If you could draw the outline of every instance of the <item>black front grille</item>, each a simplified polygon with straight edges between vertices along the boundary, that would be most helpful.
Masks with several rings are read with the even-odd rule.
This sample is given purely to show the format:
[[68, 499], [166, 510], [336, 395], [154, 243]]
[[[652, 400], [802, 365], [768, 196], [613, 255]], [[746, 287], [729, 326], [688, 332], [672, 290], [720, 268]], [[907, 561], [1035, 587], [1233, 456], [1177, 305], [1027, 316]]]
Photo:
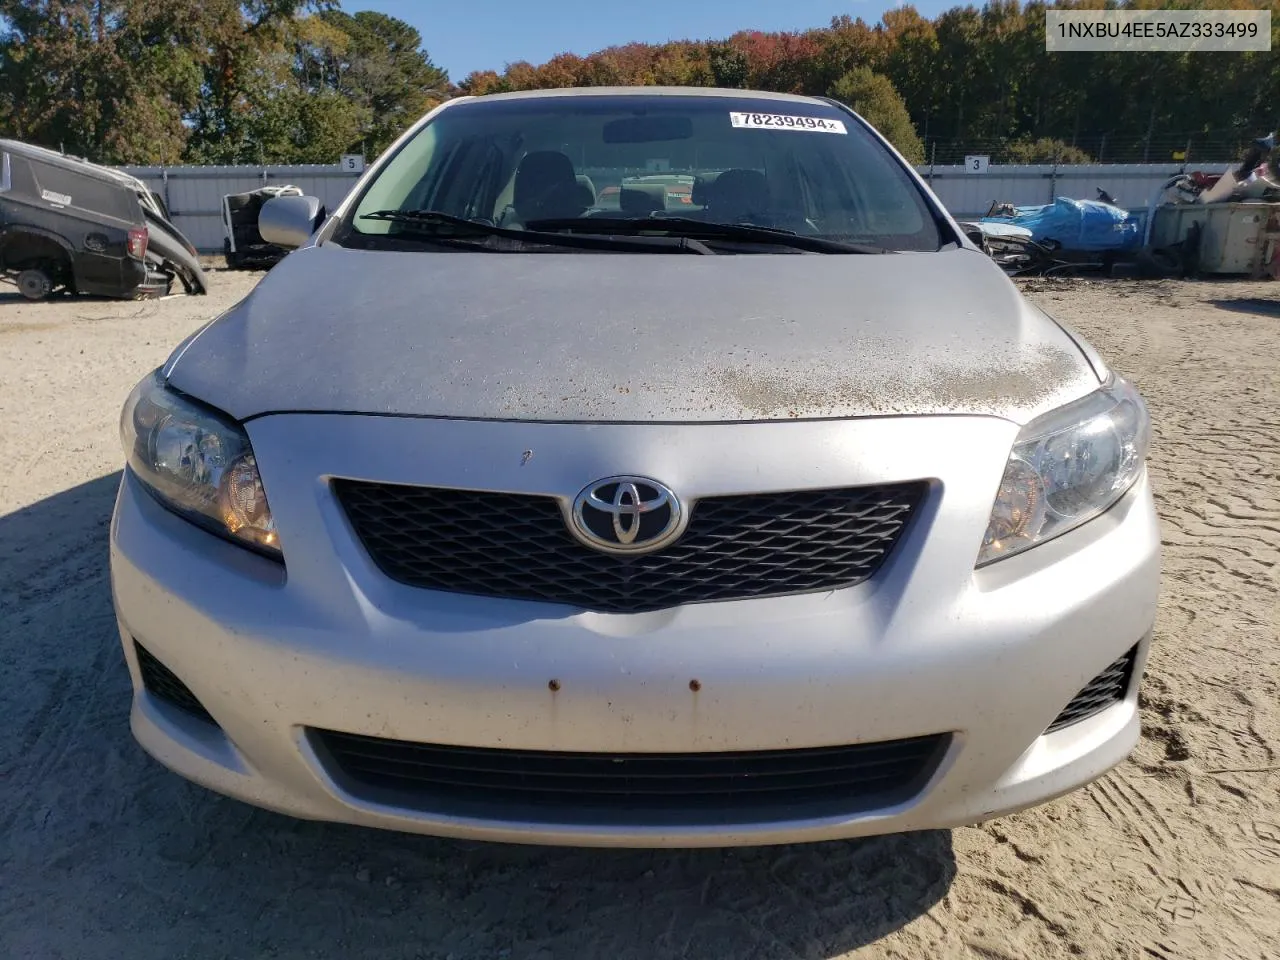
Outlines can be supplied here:
[[1137, 653], [1136, 645], [1109, 666], [1079, 691], [1047, 729], [1045, 733], [1052, 733], [1092, 716], [1124, 699], [1127, 693], [1132, 675]]
[[641, 817], [647, 822], [724, 822], [740, 818], [783, 819], [824, 810], [846, 812], [881, 808], [908, 800], [922, 788], [939, 763], [950, 738], [946, 735], [846, 746], [748, 752], [661, 754], [552, 752], [462, 747], [408, 742], [313, 729], [318, 752], [344, 788], [356, 795], [448, 814], [509, 817], [522, 814], [534, 820], [555, 821], [594, 816], [623, 819]]
[[216, 723], [211, 716], [192, 692], [174, 673], [143, 647], [135, 641], [135, 647], [142, 681], [145, 688], [151, 695], [182, 710], [192, 716], [209, 723]]
[[549, 497], [338, 480], [334, 488], [360, 540], [378, 567], [392, 579], [414, 586], [467, 594], [555, 602], [603, 612], [642, 612], [689, 603], [759, 597], [849, 587], [874, 575], [899, 539], [927, 487], [922, 483], [704, 498], [694, 504], [686, 532], [673, 546], [641, 556], [616, 556], [587, 547], [570, 535], [557, 501]]

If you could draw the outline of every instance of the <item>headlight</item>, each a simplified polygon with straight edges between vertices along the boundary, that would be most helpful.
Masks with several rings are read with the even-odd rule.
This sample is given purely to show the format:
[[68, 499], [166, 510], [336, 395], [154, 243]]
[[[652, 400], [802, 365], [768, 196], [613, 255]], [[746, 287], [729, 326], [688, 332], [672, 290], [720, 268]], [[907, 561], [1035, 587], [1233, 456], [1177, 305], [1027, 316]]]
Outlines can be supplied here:
[[1149, 419], [1145, 403], [1130, 384], [1115, 377], [1104, 388], [1042, 416], [1025, 426], [1014, 444], [1002, 478], [978, 561], [979, 566], [1020, 552], [1074, 528], [1103, 513], [1127, 491], [1142, 473], [1149, 441]]
[[281, 556], [276, 531], [249, 439], [239, 426], [167, 389], [157, 371], [147, 376], [132, 392], [122, 412], [121, 433], [128, 464], [143, 483], [167, 508], [220, 535], [277, 559]]

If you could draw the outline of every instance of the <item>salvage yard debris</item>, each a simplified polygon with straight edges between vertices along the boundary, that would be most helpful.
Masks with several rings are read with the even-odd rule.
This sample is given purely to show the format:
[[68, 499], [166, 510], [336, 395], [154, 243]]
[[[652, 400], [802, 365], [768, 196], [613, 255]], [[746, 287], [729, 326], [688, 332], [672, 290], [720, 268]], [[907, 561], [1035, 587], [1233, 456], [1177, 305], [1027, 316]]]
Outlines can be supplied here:
[[207, 284], [194, 247], [170, 221], [163, 201], [139, 180], [124, 173], [18, 141], [0, 139], [0, 278], [15, 283], [25, 299], [42, 300], [60, 291], [127, 299], [168, 295], [176, 277], [187, 293], [206, 294]]
[[1187, 277], [1199, 274], [1236, 274], [1258, 279], [1280, 279], [1280, 161], [1275, 133], [1254, 140], [1239, 163], [1219, 175], [1200, 171], [1179, 173], [1158, 186], [1144, 211], [1122, 209], [1105, 189], [1098, 188], [1098, 201], [1057, 198], [1051, 204], [1018, 207], [1006, 202], [994, 202], [983, 219], [965, 225], [971, 237], [1011, 275], [1096, 271], [1110, 273], [1117, 265], [1129, 264], [1150, 275]]
[[258, 218], [263, 206], [270, 199], [282, 196], [303, 196], [303, 192], [299, 187], [291, 185], [263, 186], [253, 191], [224, 195], [222, 203], [222, 215], [224, 231], [224, 255], [228, 269], [255, 268], [270, 268], [287, 254], [287, 249], [265, 241], [259, 231]]

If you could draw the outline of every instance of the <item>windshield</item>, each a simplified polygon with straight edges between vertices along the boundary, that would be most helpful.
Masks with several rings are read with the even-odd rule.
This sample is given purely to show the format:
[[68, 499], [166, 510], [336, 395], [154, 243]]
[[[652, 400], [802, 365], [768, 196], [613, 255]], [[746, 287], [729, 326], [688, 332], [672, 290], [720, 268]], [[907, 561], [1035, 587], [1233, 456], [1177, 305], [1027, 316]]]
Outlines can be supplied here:
[[364, 237], [394, 237], [423, 228], [386, 215], [390, 212], [427, 211], [515, 230], [567, 229], [565, 219], [579, 232], [590, 231], [590, 219], [602, 219], [601, 234], [615, 229], [619, 219], [662, 219], [660, 232], [680, 234], [679, 220], [761, 227], [900, 250], [937, 250], [941, 242], [939, 226], [919, 190], [899, 163], [857, 120], [833, 104], [750, 97], [661, 95], [564, 95], [533, 98], [478, 100], [449, 107], [404, 144], [363, 192], [345, 227]]

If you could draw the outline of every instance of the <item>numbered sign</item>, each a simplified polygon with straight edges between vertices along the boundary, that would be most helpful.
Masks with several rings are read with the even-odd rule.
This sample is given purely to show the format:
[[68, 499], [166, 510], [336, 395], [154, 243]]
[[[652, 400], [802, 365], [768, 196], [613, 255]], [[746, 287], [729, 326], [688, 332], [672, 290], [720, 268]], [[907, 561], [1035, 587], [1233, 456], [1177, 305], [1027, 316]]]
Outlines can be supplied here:
[[344, 172], [356, 174], [364, 172], [364, 159], [363, 155], [351, 154], [342, 156], [340, 163], [341, 168]]
[[988, 172], [989, 160], [988, 156], [975, 155], [965, 156], [964, 163], [966, 172], [970, 174], [985, 174]]

